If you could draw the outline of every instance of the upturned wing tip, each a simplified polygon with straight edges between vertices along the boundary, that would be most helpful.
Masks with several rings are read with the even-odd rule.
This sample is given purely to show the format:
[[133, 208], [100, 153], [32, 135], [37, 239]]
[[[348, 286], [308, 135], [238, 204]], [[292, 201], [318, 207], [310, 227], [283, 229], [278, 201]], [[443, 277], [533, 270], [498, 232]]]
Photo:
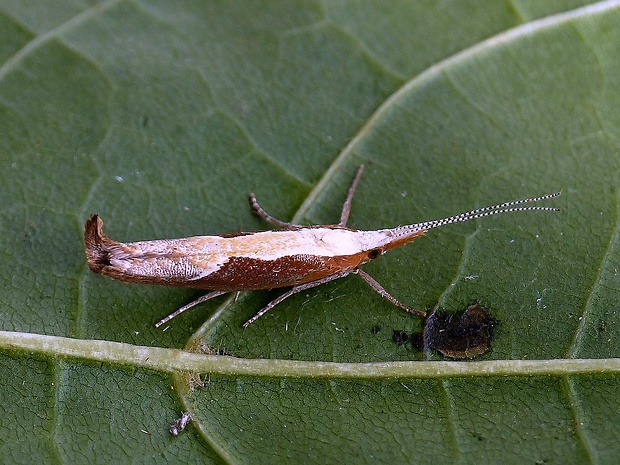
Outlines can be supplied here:
[[104, 267], [109, 265], [109, 254], [105, 243], [107, 239], [103, 232], [103, 220], [97, 215], [93, 213], [86, 222], [85, 226], [84, 239], [86, 255], [88, 260], [88, 265], [91, 270], [95, 272], [100, 273]]

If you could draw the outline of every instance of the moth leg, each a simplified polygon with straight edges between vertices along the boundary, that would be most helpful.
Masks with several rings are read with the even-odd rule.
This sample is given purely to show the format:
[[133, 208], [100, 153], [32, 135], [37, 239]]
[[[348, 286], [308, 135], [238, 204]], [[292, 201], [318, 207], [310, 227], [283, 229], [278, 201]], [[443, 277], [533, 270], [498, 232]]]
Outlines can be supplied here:
[[357, 274], [365, 280], [374, 290], [393, 304], [398, 307], [408, 312], [422, 317], [426, 317], [426, 312], [408, 307], [399, 301], [385, 290], [377, 281], [365, 272], [360, 269], [356, 269], [352, 271], [352, 272]]
[[274, 307], [289, 297], [297, 293], [320, 285], [348, 275], [351, 271], [346, 271], [344, 272], [340, 272], [317, 280], [292, 287], [291, 289], [272, 301], [264, 307], [252, 317], [243, 324], [243, 327], [246, 328]]
[[352, 199], [364, 169], [364, 165], [360, 165], [356, 173], [352, 183], [348, 191], [347, 197], [343, 205], [343, 208], [341, 214], [341, 218], [339, 224], [341, 226], [346, 226], [349, 216], [351, 207]]
[[266, 221], [277, 226], [285, 228], [292, 228], [299, 227], [299, 225], [279, 220], [273, 217], [266, 212], [258, 203], [254, 193], [250, 193], [249, 197], [252, 209], [255, 213]]
[[229, 292], [231, 291], [214, 291], [200, 297], [194, 301], [178, 309], [174, 312], [170, 314], [155, 324], [155, 327], [158, 328], [172, 319], [189, 309], [195, 306], [213, 298]]

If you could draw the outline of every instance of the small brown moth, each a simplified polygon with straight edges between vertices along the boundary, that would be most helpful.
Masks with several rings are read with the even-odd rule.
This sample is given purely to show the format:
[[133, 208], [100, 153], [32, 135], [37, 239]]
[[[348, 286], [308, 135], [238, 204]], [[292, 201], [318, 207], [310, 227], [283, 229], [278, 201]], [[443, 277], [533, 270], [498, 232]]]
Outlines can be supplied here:
[[340, 222], [334, 225], [303, 226], [278, 220], [266, 213], [256, 200], [254, 194], [250, 194], [251, 205], [256, 214], [281, 229], [256, 232], [243, 232], [218, 236], [198, 236], [186, 238], [122, 243], [111, 240], [102, 232], [103, 222], [96, 214], [87, 219], [85, 230], [85, 245], [89, 268], [95, 272], [126, 282], [204, 289], [212, 291], [163, 318], [154, 326], [159, 327], [194, 306], [225, 293], [285, 287], [292, 287], [263, 308], [242, 326], [247, 327], [279, 303], [294, 294], [351, 274], [358, 274], [377, 292], [395, 305], [413, 314], [425, 316], [425, 312], [408, 307], [389, 294], [377, 281], [360, 269], [362, 265], [391, 249], [408, 243], [434, 228], [502, 213], [522, 211], [558, 211], [556, 208], [540, 206], [516, 207], [522, 204], [554, 198], [558, 193], [504, 203], [471, 211], [443, 219], [373, 231], [354, 230], [346, 226], [350, 211], [352, 199], [363, 171], [363, 164], [358, 169], [343, 206]]

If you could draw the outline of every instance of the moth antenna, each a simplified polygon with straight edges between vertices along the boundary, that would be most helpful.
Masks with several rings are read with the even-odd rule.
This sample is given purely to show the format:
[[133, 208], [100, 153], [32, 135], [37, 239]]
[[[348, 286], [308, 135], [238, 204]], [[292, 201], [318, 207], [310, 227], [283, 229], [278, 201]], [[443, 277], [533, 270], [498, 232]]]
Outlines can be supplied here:
[[512, 201], [477, 209], [442, 219], [429, 221], [415, 224], [405, 228], [409, 229], [426, 230], [435, 228], [450, 224], [458, 223], [503, 213], [530, 211], [559, 211], [559, 209], [554, 207], [538, 206], [534, 206], [516, 207], [519, 205], [555, 198], [561, 195], [561, 191], [553, 194], [548, 194], [536, 197]]

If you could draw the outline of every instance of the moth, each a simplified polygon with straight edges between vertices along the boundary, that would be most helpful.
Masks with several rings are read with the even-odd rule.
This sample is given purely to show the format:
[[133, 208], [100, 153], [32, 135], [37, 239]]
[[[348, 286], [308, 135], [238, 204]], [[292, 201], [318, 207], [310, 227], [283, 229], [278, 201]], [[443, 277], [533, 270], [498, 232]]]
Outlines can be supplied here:
[[279, 228], [274, 230], [123, 243], [109, 239], [103, 232], [103, 220], [95, 214], [86, 221], [84, 238], [88, 265], [92, 271], [125, 282], [203, 289], [211, 291], [160, 320], [155, 326], [159, 327], [185, 311], [214, 297], [233, 292], [290, 287], [290, 289], [266, 305], [242, 326], [247, 327], [285, 299], [300, 292], [351, 274], [357, 274], [379, 294], [401, 309], [416, 315], [425, 316], [425, 312], [408, 307], [390, 294], [373, 278], [360, 268], [364, 264], [379, 257], [389, 250], [406, 244], [423, 235], [431, 229], [503, 213], [530, 211], [557, 211], [559, 209], [545, 206], [519, 206], [523, 204], [556, 198], [560, 193], [549, 194], [481, 208], [442, 219], [384, 229], [365, 231], [347, 227], [352, 200], [364, 168], [362, 164], [358, 169], [346, 197], [338, 224], [309, 226], [289, 223], [272, 217], [259, 205], [254, 194], [250, 194], [251, 207], [257, 215]]

